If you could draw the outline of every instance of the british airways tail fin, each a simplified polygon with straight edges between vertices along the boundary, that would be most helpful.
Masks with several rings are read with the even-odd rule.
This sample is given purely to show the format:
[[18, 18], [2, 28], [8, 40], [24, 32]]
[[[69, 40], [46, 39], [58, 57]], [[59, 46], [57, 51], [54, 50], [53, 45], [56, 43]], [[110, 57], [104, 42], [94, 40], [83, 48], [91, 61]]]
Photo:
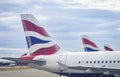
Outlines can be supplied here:
[[113, 51], [113, 49], [108, 46], [110, 45], [104, 45], [105, 52], [106, 51]]
[[31, 56], [44, 55], [50, 55], [56, 53], [60, 48], [56, 43], [45, 30], [43, 27], [41, 27], [39, 23], [33, 15], [29, 14], [21, 14], [22, 22], [26, 37], [27, 45], [28, 45], [29, 53]]
[[90, 39], [87, 35], [82, 35], [81, 38], [82, 36], [82, 40], [85, 52], [90, 52], [99, 51], [99, 49], [96, 44], [92, 41]]

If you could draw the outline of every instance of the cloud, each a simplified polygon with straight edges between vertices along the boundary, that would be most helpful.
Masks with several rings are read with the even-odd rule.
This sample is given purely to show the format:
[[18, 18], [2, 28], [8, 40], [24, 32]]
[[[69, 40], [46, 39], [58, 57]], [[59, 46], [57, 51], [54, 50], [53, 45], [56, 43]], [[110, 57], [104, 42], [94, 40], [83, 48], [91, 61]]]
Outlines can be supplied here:
[[14, 12], [3, 12], [5, 13], [1, 13], [0, 16], [0, 22], [11, 22], [17, 20], [18, 20], [18, 18]]
[[57, 2], [57, 3], [64, 4], [64, 8], [67, 9], [101, 9], [106, 10], [120, 11], [119, 8], [120, 10], [119, 6], [120, 7], [119, 3], [120, 5], [120, 0], [53, 0]]
[[0, 48], [0, 51], [19, 51], [23, 52], [24, 50], [24, 52], [29, 51], [27, 49], [19, 48]]
[[80, 34], [78, 32], [78, 35], [83, 35], [83, 34], [86, 35], [100, 35], [105, 33], [105, 31], [99, 30], [101, 31], [96, 30], [98, 31], [93, 31], [89, 32], [85, 31], [87, 32], [80, 32]]
[[[41, 5], [48, 8], [54, 5], [50, 5], [50, 3], [56, 5], [55, 7], [51, 7], [53, 8], [57, 7], [58, 9], [58, 7], [66, 9], [72, 9], [70, 10], [75, 9], [98, 9], [107, 10], [116, 11], [120, 11], [119, 9], [120, 5], [118, 4], [120, 4], [120, 0], [50, 0], [52, 1], [46, 0], [33, 1], [31, 0], [23, 0], [19, 1], [13, 0], [8, 1], [5, 0], [1, 1], [0, 0], [0, 4], [11, 4], [15, 5], [13, 4], [17, 5], [17, 4], [22, 6], [23, 4], [23, 6], [28, 5], [29, 7], [30, 8], [32, 8], [31, 6], [33, 6], [34, 9], [35, 7], [36, 11], [38, 9], [43, 9], [43, 7], [40, 7]], [[45, 4], [47, 5], [42, 5]], [[29, 5], [32, 5], [30, 6]]]
[[[5, 1], [0, 1], [1, 6], [0, 15], [0, 24], [1, 22], [0, 31], [0, 46], [5, 47], [11, 47], [24, 48], [26, 47], [26, 43], [20, 17], [21, 12], [22, 13], [30, 13], [34, 15], [40, 22], [41, 26], [43, 26], [56, 40], [59, 43], [65, 48], [70, 49], [68, 50], [73, 50], [72, 46], [73, 48], [74, 46], [75, 50], [80, 50], [79, 46], [81, 46], [80, 42], [78, 41], [81, 41], [80, 35], [82, 34], [86, 34], [91, 36], [91, 37], [95, 38], [95, 42], [96, 41], [101, 45], [104, 41], [104, 38], [111, 38], [109, 39], [105, 39], [106, 40], [111, 44], [109, 41], [111, 41], [115, 42], [114, 40], [110, 40], [114, 38], [114, 39], [119, 38], [119, 26], [120, 20], [119, 22], [120, 17], [119, 14], [120, 14], [119, 10], [120, 4], [119, 6], [120, 2], [119, 0], [39, 0], [35, 1], [31, 0], [24, 0], [20, 1], [12, 0], [8, 1], [4, 0]], [[118, 47], [118, 44], [114, 44], [114, 46]], [[1, 42], [4, 41], [6, 42]]]
[[29, 51], [28, 50], [23, 48], [8, 48], [2, 47], [4, 48], [0, 47], [0, 57], [19, 57], [25, 53]]
[[120, 28], [116, 28], [116, 30], [120, 31]]
[[21, 1], [17, 0], [12, 0], [6, 1], [8, 0], [2, 0], [1, 2], [0, 0], [0, 4], [7, 4], [5, 3], [10, 4], [25, 4], [30, 2], [32, 0], [19, 0]]
[[0, 22], [3, 23], [9, 24], [9, 22], [10, 22], [14, 23], [12, 22], [15, 21], [19, 19], [19, 17], [13, 12], [5, 12], [3, 13], [0, 14], [1, 19], [0, 17]]
[[[18, 26], [20, 23], [20, 16], [17, 15], [19, 14], [12, 12], [4, 12], [0, 14], [0, 21], [1, 25], [7, 27], [7, 28], [16, 29], [17, 28], [18, 30], [19, 26]], [[19, 19], [19, 23], [18, 21]]]

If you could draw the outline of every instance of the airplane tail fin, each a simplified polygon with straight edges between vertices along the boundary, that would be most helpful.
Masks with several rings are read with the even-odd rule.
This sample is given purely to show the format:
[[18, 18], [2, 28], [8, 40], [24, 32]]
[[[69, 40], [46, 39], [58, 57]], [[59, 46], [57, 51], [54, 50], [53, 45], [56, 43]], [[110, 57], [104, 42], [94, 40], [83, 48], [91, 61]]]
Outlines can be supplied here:
[[21, 14], [22, 22], [26, 37], [26, 39], [29, 51], [29, 54], [33, 56], [42, 55], [50, 55], [56, 53], [60, 48], [56, 43], [45, 30], [43, 27], [41, 27], [39, 23], [35, 17], [31, 14]]
[[113, 51], [113, 49], [108, 46], [110, 45], [104, 45], [105, 52], [106, 51]]
[[85, 52], [88, 52], [99, 51], [99, 49], [96, 44], [92, 41], [90, 39], [87, 35], [82, 35], [81, 38], [82, 36], [82, 40], [84, 47]]

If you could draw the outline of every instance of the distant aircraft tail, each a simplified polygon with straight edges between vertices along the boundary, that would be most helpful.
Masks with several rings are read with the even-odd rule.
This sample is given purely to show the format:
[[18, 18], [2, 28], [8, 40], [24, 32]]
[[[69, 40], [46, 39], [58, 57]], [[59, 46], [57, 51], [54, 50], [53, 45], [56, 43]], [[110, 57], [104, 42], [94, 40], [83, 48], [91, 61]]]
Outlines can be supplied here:
[[104, 45], [105, 52], [106, 51], [115, 51], [113, 49], [108, 46], [110, 45]]
[[99, 51], [99, 49], [96, 44], [92, 41], [90, 39], [87, 35], [82, 35], [81, 38], [82, 36], [82, 40], [84, 47], [85, 52], [88, 52]]
[[24, 30], [25, 32], [27, 44], [29, 49], [29, 53], [31, 56], [44, 55], [50, 55], [56, 53], [60, 48], [56, 43], [45, 30], [44, 28], [40, 26], [39, 22], [37, 21], [33, 15], [29, 14], [22, 14], [21, 16]]

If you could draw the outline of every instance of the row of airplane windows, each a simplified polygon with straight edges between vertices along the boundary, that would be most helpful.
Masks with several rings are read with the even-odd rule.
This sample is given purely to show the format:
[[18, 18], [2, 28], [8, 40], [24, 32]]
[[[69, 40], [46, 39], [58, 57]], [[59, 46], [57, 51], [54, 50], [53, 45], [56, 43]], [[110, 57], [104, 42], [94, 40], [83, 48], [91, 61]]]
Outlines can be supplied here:
[[120, 63], [120, 60], [116, 60], [118, 61], [114, 60], [113, 61], [111, 60], [108, 61], [108, 60], [105, 61], [79, 61], [78, 63], [80, 64], [85, 62], [86, 64], [90, 63], [88, 64], [95, 63], [93, 64], [98, 63]]

